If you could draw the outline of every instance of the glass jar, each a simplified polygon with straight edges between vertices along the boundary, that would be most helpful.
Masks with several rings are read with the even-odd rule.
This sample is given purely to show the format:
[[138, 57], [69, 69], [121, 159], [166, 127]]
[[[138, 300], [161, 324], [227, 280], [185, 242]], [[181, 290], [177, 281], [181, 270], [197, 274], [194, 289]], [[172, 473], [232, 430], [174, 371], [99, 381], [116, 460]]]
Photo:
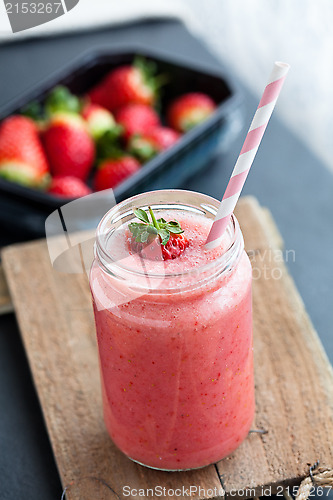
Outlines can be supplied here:
[[163, 190], [138, 195], [117, 205], [106, 214], [98, 226], [95, 249], [95, 256], [90, 275], [90, 283], [93, 299], [99, 354], [105, 424], [114, 443], [131, 459], [149, 467], [168, 471], [198, 468], [218, 461], [236, 449], [248, 434], [254, 414], [253, 352], [252, 345], [251, 266], [244, 248], [243, 238], [236, 218], [232, 216], [225, 234], [224, 250], [220, 255], [204, 265], [173, 273], [161, 272], [161, 263], [157, 263], [154, 272], [143, 267], [132, 269], [125, 258], [119, 259], [113, 252], [115, 237], [134, 216], [132, 209], [152, 206], [157, 218], [162, 211], [171, 211], [175, 220], [181, 214], [188, 214], [213, 220], [219, 205], [218, 201], [203, 194], [178, 190]]

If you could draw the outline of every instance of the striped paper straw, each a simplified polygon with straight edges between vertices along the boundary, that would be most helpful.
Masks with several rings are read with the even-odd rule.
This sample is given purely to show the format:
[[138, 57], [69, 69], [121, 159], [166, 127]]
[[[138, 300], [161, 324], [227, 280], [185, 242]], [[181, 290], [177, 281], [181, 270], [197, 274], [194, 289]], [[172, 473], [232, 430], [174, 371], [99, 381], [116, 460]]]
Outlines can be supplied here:
[[275, 62], [273, 69], [260, 101], [233, 171], [217, 213], [206, 241], [206, 247], [212, 248], [218, 245], [223, 234], [229, 222], [230, 217], [233, 212], [258, 149], [268, 123], [274, 108], [290, 66], [286, 63], [280, 62]]

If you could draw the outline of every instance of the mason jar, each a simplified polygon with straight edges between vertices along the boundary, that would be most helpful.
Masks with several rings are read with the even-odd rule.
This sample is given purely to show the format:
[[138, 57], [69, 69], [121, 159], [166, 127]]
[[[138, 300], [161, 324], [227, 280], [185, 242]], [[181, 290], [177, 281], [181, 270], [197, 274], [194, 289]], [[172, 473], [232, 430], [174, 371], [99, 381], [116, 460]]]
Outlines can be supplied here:
[[162, 261], [147, 265], [146, 259], [136, 260], [136, 266], [127, 256], [130, 252], [126, 244], [121, 244], [123, 252], [119, 252], [119, 235], [126, 233], [128, 225], [134, 218], [133, 208], [147, 210], [150, 205], [157, 217], [166, 212], [176, 220], [183, 219], [205, 223], [208, 228], [212, 222], [219, 206], [219, 201], [205, 195], [183, 190], [163, 190], [141, 194], [126, 200], [111, 209], [100, 222], [96, 234], [95, 256], [90, 275], [98, 345], [105, 425], [111, 438], [123, 453], [136, 462], [152, 468], [171, 471], [198, 468], [217, 462], [234, 451], [247, 436], [254, 416], [253, 350], [252, 346], [251, 265], [245, 252], [242, 234], [235, 216], [231, 217], [221, 248], [206, 256], [204, 264], [186, 260], [186, 266], [174, 262], [173, 273]]

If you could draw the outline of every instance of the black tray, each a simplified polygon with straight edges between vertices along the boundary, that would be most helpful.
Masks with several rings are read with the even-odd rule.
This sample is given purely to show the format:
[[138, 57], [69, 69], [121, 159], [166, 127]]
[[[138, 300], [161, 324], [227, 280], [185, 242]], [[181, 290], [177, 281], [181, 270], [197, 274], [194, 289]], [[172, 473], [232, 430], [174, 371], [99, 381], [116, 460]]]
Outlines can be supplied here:
[[[173, 147], [157, 156], [147, 163], [135, 174], [120, 184], [114, 191], [117, 202], [140, 192], [148, 190], [179, 187], [190, 177], [207, 165], [208, 161], [217, 150], [226, 149], [239, 131], [241, 122], [240, 114], [241, 95], [237, 86], [232, 82], [223, 69], [218, 72], [202, 65], [191, 66], [183, 59], [164, 55], [162, 51], [155, 51], [143, 46], [136, 45], [135, 47], [124, 47], [121, 51], [103, 47], [85, 53], [64, 68], [55, 73], [1, 108], [0, 113], [0, 120], [18, 111], [33, 100], [42, 101], [54, 86], [60, 84], [68, 86], [73, 93], [83, 94], [101, 79], [112, 68], [132, 62], [135, 56], [140, 55], [156, 61], [160, 72], [170, 75], [170, 82], [165, 86], [162, 96], [162, 109], [166, 109], [167, 104], [176, 96], [189, 91], [205, 92], [213, 98], [219, 106], [210, 118], [184, 135]], [[46, 216], [54, 210], [64, 204], [63, 200], [47, 193], [32, 189], [0, 179], [0, 189], [1, 199], [11, 212], [11, 225], [16, 218], [17, 229], [28, 231], [33, 236], [43, 235]], [[0, 221], [6, 223], [2, 209]]]

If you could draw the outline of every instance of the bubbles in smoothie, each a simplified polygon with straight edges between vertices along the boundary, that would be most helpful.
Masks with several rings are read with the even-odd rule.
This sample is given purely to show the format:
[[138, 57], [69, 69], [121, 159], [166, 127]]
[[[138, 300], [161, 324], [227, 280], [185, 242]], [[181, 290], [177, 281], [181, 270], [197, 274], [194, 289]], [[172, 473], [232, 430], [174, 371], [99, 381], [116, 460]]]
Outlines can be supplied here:
[[[209, 250], [205, 248], [205, 242], [212, 223], [212, 219], [208, 219], [202, 215], [190, 213], [183, 211], [175, 211], [155, 210], [157, 218], [163, 217], [166, 221], [177, 220], [180, 224], [189, 243], [188, 247], [178, 258], [158, 262], [148, 259], [144, 259], [144, 266], [146, 272], [160, 273], [165, 274], [182, 273], [202, 266], [214, 260], [221, 255], [228, 246], [230, 242], [230, 238], [229, 234], [225, 233], [225, 237], [221, 244], [216, 248]], [[128, 222], [115, 231], [109, 241], [108, 251], [112, 257], [113, 260], [119, 262], [119, 265], [134, 269], [141, 269], [143, 264], [140, 255], [131, 252], [130, 245], [131, 234], [128, 230]]]

